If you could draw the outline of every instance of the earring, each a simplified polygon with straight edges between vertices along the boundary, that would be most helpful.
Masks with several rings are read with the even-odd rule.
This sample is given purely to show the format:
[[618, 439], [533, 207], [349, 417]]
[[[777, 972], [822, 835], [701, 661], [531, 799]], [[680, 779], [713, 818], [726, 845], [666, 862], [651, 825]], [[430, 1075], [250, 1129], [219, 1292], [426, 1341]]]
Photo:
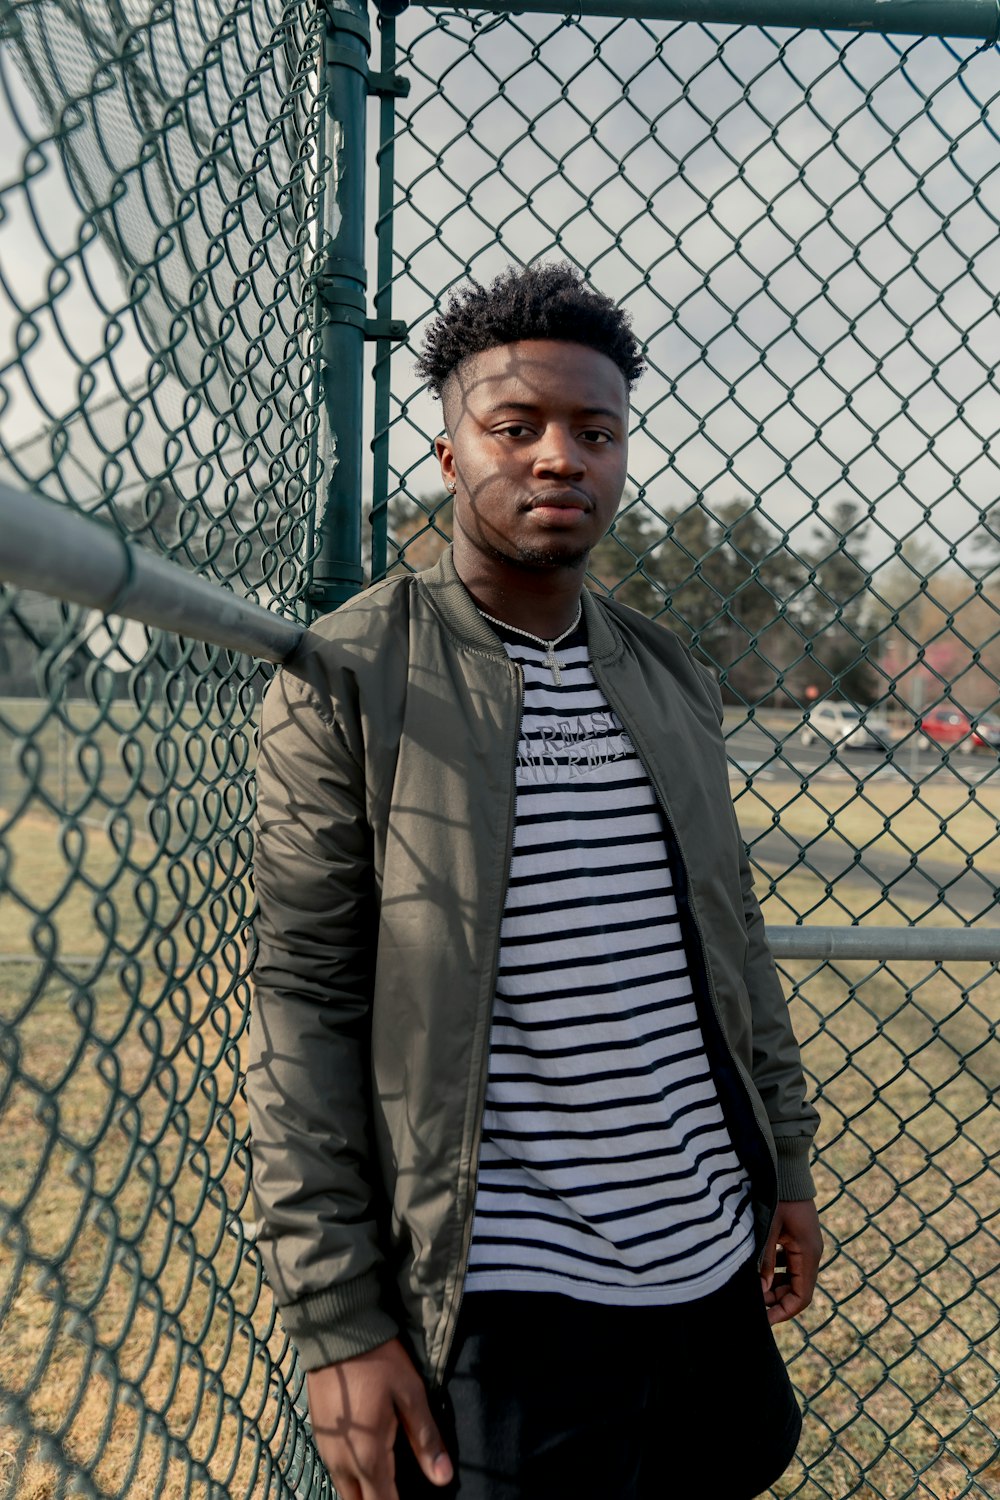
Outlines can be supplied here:
[[455, 494], [457, 490], [457, 483], [453, 481], [449, 483], [447, 487], [448, 491], [451, 495]]

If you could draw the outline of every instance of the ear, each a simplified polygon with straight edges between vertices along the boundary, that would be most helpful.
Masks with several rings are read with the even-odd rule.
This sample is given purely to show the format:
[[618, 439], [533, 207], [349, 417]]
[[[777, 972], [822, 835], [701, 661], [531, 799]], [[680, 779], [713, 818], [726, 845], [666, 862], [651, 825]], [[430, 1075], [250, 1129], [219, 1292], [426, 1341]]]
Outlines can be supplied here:
[[439, 463], [443, 480], [447, 489], [457, 482], [457, 475], [455, 466], [454, 447], [451, 439], [446, 433], [434, 439], [434, 450]]

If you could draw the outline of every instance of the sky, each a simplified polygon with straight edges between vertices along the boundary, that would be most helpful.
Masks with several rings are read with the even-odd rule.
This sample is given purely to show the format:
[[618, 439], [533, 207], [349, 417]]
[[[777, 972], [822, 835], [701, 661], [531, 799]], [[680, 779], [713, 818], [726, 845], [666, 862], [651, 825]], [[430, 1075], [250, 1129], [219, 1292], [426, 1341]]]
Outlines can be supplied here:
[[[1000, 270], [996, 51], [965, 41], [523, 16], [492, 20], [411, 7], [397, 25], [410, 96], [398, 102], [393, 223], [393, 315], [411, 324], [410, 343], [394, 352], [390, 447], [392, 485], [415, 497], [440, 489], [429, 447], [440, 417], [413, 373], [414, 346], [436, 299], [467, 274], [486, 280], [510, 260], [569, 255], [629, 311], [647, 349], [648, 371], [636, 394], [630, 482], [659, 511], [754, 497], [795, 546], [840, 499], [855, 499], [870, 515], [866, 554], [878, 563], [908, 534], [970, 560], [978, 514], [998, 496], [997, 305]], [[106, 495], [170, 460], [209, 510], [221, 507], [268, 388], [286, 403], [307, 385], [293, 295], [283, 295], [276, 244], [287, 256], [290, 230], [280, 211], [281, 179], [290, 169], [276, 136], [288, 65], [275, 46], [281, 12], [241, 4], [214, 61], [185, 1], [180, 28], [152, 27], [143, 66], [186, 106], [151, 118], [162, 151], [142, 153], [122, 87], [107, 88], [73, 139], [100, 142], [91, 180], [131, 195], [114, 220], [127, 251], [161, 258], [167, 289], [148, 288], [144, 322], [130, 312], [116, 253], [81, 207], [87, 193], [47, 138], [50, 123], [6, 47], [0, 50], [0, 138], [23, 142], [6, 160], [0, 192], [0, 442], [10, 450], [42, 431], [44, 439], [18, 451], [21, 468], [35, 466], [46, 492], [84, 500], [96, 483]], [[205, 377], [198, 319], [213, 333], [259, 239], [272, 236], [253, 268], [257, 289], [225, 343], [231, 358]], [[85, 47], [66, 47], [57, 63], [66, 93], [85, 92], [96, 67]], [[239, 212], [228, 216], [228, 259], [209, 268], [198, 222], [217, 230], [243, 172]], [[369, 222], [375, 223], [377, 102], [370, 107]], [[271, 427], [247, 472], [290, 455]], [[173, 234], [159, 223], [172, 194], [186, 205], [187, 227]], [[258, 359], [235, 405], [224, 397], [251, 349]], [[206, 292], [171, 329], [171, 315], [193, 285]], [[206, 170], [206, 144], [240, 171]], [[163, 365], [151, 324], [175, 355]], [[139, 389], [131, 414], [119, 392]], [[196, 150], [177, 146], [197, 126]], [[93, 420], [64, 424], [82, 406]], [[53, 465], [52, 431], [65, 450]]]
[[[452, 18], [446, 34], [413, 9], [400, 22], [414, 88], [401, 109], [408, 126], [397, 142], [396, 313], [419, 325], [434, 292], [462, 273], [466, 260], [481, 280], [506, 258], [568, 253], [629, 310], [648, 347], [649, 372], [638, 389], [631, 480], [660, 509], [755, 495], [778, 525], [794, 531], [842, 497], [875, 507], [869, 543], [876, 557], [932, 516], [944, 547], [967, 533], [997, 494], [996, 289], [1000, 283], [996, 54], [965, 43], [712, 27], [654, 27], [592, 20], [570, 27], [546, 17], [505, 22], [470, 47], [471, 24]], [[416, 493], [435, 481], [414, 440], [400, 438], [395, 465]], [[404, 354], [396, 387], [408, 423], [432, 430], [437, 419], [406, 379]]]

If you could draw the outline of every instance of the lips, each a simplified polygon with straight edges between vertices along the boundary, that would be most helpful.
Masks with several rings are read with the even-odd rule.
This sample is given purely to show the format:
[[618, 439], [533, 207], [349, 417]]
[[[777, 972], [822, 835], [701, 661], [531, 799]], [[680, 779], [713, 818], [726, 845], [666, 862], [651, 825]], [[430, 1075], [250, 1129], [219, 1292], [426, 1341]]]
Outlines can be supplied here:
[[531, 497], [529, 505], [530, 510], [548, 509], [561, 510], [571, 510], [587, 512], [592, 508], [590, 502], [578, 492], [570, 491], [546, 491]]

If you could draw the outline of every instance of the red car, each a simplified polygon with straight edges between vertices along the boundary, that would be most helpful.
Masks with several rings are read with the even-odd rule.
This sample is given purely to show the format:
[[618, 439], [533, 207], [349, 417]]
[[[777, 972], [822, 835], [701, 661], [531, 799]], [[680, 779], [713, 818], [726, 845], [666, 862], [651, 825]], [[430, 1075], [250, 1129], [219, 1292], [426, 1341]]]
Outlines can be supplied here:
[[972, 721], [966, 713], [949, 705], [943, 705], [926, 712], [918, 722], [919, 729], [930, 739], [945, 746], [957, 746], [959, 753], [967, 753], [980, 748], [996, 750], [1000, 745], [1000, 720], [987, 715], [977, 720], [974, 729]]

